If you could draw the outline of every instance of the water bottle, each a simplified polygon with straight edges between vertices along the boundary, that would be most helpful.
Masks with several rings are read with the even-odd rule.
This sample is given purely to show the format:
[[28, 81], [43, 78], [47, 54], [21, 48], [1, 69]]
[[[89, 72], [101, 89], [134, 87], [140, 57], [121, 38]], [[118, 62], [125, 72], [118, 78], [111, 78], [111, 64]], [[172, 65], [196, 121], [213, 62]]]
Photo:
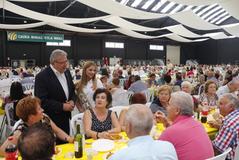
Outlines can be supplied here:
[[10, 142], [8, 146], [6, 147], [5, 152], [5, 160], [17, 160], [18, 158], [17, 149], [16, 145], [12, 143], [13, 137], [9, 137], [8, 140]]
[[77, 131], [76, 132], [74, 143], [75, 151], [75, 158], [81, 158], [83, 155], [83, 142], [82, 144], [83, 140], [82, 141], [83, 137], [81, 133], [80, 132], [80, 124], [77, 124], [76, 127]]

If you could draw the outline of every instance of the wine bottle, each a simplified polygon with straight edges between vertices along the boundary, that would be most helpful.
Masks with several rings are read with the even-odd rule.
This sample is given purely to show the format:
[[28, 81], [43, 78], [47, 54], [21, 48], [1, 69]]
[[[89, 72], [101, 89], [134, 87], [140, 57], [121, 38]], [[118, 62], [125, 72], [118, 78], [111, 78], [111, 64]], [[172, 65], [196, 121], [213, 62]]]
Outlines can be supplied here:
[[77, 124], [76, 127], [77, 131], [76, 132], [74, 143], [75, 151], [75, 158], [81, 158], [83, 155], [83, 145], [82, 141], [83, 137], [81, 133], [80, 132], [80, 124]]

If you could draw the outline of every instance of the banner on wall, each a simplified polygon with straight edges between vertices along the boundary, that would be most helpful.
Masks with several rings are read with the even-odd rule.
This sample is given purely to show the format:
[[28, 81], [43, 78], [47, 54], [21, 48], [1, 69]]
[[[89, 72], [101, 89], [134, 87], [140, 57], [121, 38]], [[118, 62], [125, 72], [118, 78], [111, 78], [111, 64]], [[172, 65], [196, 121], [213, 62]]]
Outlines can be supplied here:
[[10, 41], [16, 41], [33, 42], [63, 42], [64, 38], [64, 34], [43, 34], [39, 33], [25, 32], [17, 32], [7, 31], [7, 40]]

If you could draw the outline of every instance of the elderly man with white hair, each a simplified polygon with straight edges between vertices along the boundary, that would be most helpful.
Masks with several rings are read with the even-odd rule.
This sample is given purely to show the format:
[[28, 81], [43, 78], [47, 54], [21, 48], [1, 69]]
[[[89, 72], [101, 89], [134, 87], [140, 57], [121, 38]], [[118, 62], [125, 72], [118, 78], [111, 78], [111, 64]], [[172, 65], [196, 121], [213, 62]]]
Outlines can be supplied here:
[[149, 131], [150, 133], [153, 123], [153, 117], [152, 113], [150, 109], [144, 105], [140, 104], [134, 104], [133, 106], [132, 104], [126, 114], [125, 120], [126, 126], [126, 132], [130, 140], [128, 143], [128, 147], [125, 148], [117, 152], [110, 157], [110, 160], [178, 160], [175, 149], [171, 143], [164, 141], [152, 140], [154, 139], [150, 136], [149, 135]]
[[233, 78], [229, 83], [223, 86], [219, 87], [216, 93], [218, 97], [219, 97], [226, 93], [233, 93], [239, 90], [239, 78]]
[[236, 147], [238, 146], [239, 142], [239, 101], [237, 97], [234, 94], [230, 93], [226, 93], [221, 96], [219, 100], [219, 106], [220, 114], [225, 117], [224, 118], [222, 125], [216, 137], [213, 142], [214, 149], [216, 154], [218, 154], [222, 153], [231, 146], [232, 150], [229, 154], [228, 153], [227, 159], [233, 160], [234, 159]]
[[[171, 142], [174, 146], [176, 150], [179, 160], [203, 160], [214, 156], [212, 144], [202, 124], [193, 118], [193, 100], [191, 95], [182, 91], [171, 93], [171, 97], [167, 109], [168, 113], [167, 118], [171, 123], [171, 125], [164, 119], [165, 126], [168, 126], [164, 132], [163, 132], [159, 138], [159, 140], [163, 140]], [[162, 115], [156, 114], [156, 118], [162, 118]]]
[[[183, 81], [181, 84], [181, 90], [191, 95], [191, 93], [193, 89], [193, 88], [192, 84], [188, 81]], [[192, 95], [194, 105], [194, 109], [195, 111], [198, 107], [199, 102], [198, 102], [197, 98], [196, 98], [193, 96]]]

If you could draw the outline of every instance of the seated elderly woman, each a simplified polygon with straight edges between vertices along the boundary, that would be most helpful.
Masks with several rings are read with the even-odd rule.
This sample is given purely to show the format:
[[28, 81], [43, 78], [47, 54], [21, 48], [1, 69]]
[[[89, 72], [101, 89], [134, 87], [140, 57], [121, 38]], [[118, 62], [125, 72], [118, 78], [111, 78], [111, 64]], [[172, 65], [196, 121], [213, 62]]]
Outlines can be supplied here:
[[215, 106], [217, 105], [218, 97], [216, 93], [217, 87], [216, 83], [214, 81], [210, 80], [208, 80], [205, 84], [205, 86], [204, 93], [201, 94], [199, 98], [199, 101], [203, 106], [206, 102], [206, 105], [211, 106]]
[[158, 92], [158, 97], [154, 100], [150, 106], [151, 111], [154, 113], [158, 111], [160, 111], [167, 115], [167, 113], [166, 109], [168, 105], [168, 102], [170, 98], [170, 95], [172, 91], [171, 86], [165, 85], [163, 85], [159, 87]]
[[[47, 115], [42, 112], [44, 111], [41, 107], [40, 99], [36, 98], [38, 97], [33, 97], [29, 96], [24, 98], [19, 101], [16, 107], [16, 112], [17, 116], [21, 119], [21, 121], [12, 134], [13, 139], [11, 142], [11, 143], [16, 144], [22, 132], [23, 132], [30, 126], [38, 122], [45, 123], [51, 127], [58, 138], [66, 142], [68, 142], [73, 143], [74, 139], [74, 138], [65, 133], [65, 132], [58, 127], [56, 125]], [[4, 155], [5, 148], [9, 145], [10, 142], [7, 139], [0, 148], [0, 155]]]
[[110, 92], [107, 90], [103, 88], [98, 88], [95, 92], [93, 96], [93, 100], [95, 101], [95, 106], [93, 109], [89, 109], [84, 112], [83, 122], [84, 124], [84, 129], [87, 137], [92, 137], [93, 139], [104, 138], [110, 139], [111, 138], [110, 133], [117, 133], [121, 131], [120, 125], [115, 112], [110, 111], [108, 108], [112, 101], [112, 97]]

